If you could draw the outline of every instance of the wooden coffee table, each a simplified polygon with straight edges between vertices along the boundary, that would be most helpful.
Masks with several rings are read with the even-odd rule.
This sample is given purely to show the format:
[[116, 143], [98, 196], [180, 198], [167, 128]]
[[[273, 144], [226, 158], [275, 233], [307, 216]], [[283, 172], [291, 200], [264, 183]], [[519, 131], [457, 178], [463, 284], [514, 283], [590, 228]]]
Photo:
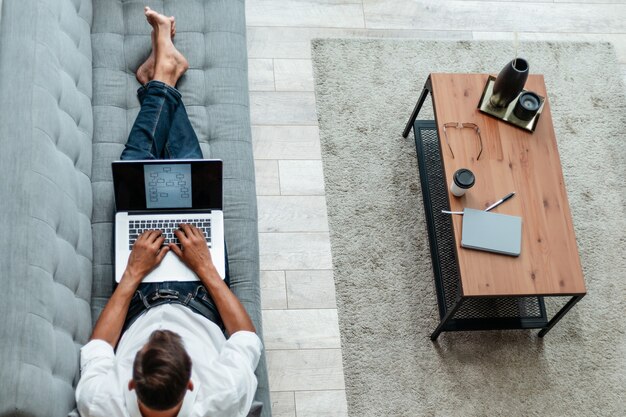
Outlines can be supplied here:
[[[540, 328], [539, 336], [543, 337], [586, 293], [585, 285], [572, 222], [548, 99], [533, 134], [480, 112], [477, 107], [488, 78], [488, 74], [430, 74], [404, 133], [404, 137], [414, 128], [420, 173], [441, 321], [431, 336], [434, 341], [442, 331]], [[460, 247], [463, 216], [442, 214], [441, 210], [461, 211], [465, 208], [484, 209], [513, 190], [516, 196], [496, 208], [492, 212], [522, 216], [522, 244], [520, 257], [513, 257]], [[476, 184], [461, 198], [454, 197], [447, 189], [453, 174], [458, 168], [469, 168], [476, 176]], [[415, 121], [428, 93], [432, 94], [435, 121]], [[444, 139], [443, 125], [448, 122], [477, 124], [480, 129], [482, 151], [479, 160], [480, 142], [473, 128], [447, 129], [448, 143]], [[531, 75], [525, 87], [547, 98], [543, 75]], [[549, 319], [544, 297], [567, 297], [567, 301]]]

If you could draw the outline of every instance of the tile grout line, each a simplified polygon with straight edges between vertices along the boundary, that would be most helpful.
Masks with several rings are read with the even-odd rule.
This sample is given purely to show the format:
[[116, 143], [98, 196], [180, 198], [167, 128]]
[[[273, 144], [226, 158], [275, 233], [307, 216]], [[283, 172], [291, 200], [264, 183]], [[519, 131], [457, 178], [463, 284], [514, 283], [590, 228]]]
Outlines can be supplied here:
[[273, 81], [274, 89], [275, 93], [277, 91], [276, 82], [276, 62], [275, 58], [272, 58], [272, 67]]
[[364, 8], [365, 9], [363, 0], [361, 0], [361, 6], [363, 18], [363, 26], [367, 31], [367, 26], [365, 12]]
[[265, 351], [270, 352], [280, 352], [287, 351], [291, 352], [312, 351], [333, 351], [333, 350], [342, 352], [340, 351], [342, 351], [341, 345], [340, 347], [322, 347], [314, 348], [310, 347], [300, 348], [273, 348], [265, 349]]
[[343, 389], [306, 389], [304, 390], [270, 390], [270, 392], [283, 393], [285, 393], [294, 392], [292, 393], [301, 392], [343, 392], [347, 390]]
[[287, 288], [287, 275], [285, 270], [282, 270], [284, 271], [280, 271], [283, 273], [284, 283], [285, 301], [287, 310], [290, 310], [289, 305], [289, 300]]
[[[499, 30], [495, 31], [489, 30], [445, 29], [447, 30], [431, 29], [407, 28], [393, 28], [389, 27], [383, 28], [357, 27], [307, 26], [253, 25], [247, 25], [248, 28], [263, 29], [290, 29], [342, 31], [349, 30], [360, 31], [362, 30], [376, 32], [395, 32], [434, 33], [449, 33], [451, 32], [466, 33], [474, 31], [488, 33], [504, 33], [513, 31]], [[621, 35], [626, 34], [626, 32], [583, 32], [563, 31], [561, 32], [532, 30], [534, 31], [517, 31], [520, 33], [544, 34], [548, 35], [553, 34], [580, 35]], [[620, 4], [618, 3], [603, 3], [606, 4]], [[585, 4], [583, 3], [570, 3], [573, 4]], [[431, 40], [437, 40], [435, 37]], [[256, 59], [261, 57], [252, 57]], [[562, 3], [553, 3], [556, 4], [564, 4]]]
[[318, 311], [337, 310], [337, 308], [335, 307], [294, 307], [292, 308], [262, 308], [262, 311]]
[[[288, 270], [278, 269], [262, 269], [261, 272], [285, 272]], [[301, 269], [299, 270], [289, 270], [287, 271], [294, 272], [308, 272], [312, 270], [308, 269]], [[332, 272], [334, 270], [330, 269], [318, 269], [314, 271], [328, 271]]]
[[278, 177], [277, 176], [278, 182], [278, 196], [282, 196], [281, 178], [280, 171], [280, 159], [276, 159], [276, 165]]

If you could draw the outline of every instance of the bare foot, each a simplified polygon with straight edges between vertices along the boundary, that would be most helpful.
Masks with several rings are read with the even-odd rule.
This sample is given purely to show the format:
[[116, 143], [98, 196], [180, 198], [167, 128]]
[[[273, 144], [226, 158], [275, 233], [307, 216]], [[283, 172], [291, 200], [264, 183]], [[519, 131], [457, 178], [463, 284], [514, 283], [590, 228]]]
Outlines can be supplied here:
[[146, 17], [148, 22], [154, 29], [158, 33], [162, 30], [166, 30], [171, 36], [171, 31], [172, 21], [168, 17], [153, 10], [149, 7], [147, 5], [144, 9], [144, 13]]
[[136, 77], [139, 82], [144, 85], [152, 79], [154, 75], [155, 59], [155, 47], [156, 39], [155, 32], [154, 29], [151, 33], [151, 37], [152, 49], [150, 54], [146, 61], [139, 67], [136, 73]]
[[[151, 35], [151, 52], [149, 56], [146, 60], [138, 69], [136, 73], [136, 77], [139, 82], [144, 85], [154, 78], [155, 61], [156, 39], [154, 30], [152, 30]], [[170, 32], [172, 39], [175, 35], [176, 31], [175, 24], [175, 20], [174, 16], [170, 16], [169, 18], [171, 22], [171, 30]]]
[[155, 65], [153, 79], [158, 80], [173, 86], [189, 67], [188, 63], [184, 56], [175, 48], [172, 42], [172, 33], [175, 33], [174, 20], [156, 12], [145, 6], [145, 14], [148, 21], [153, 27], [155, 35], [154, 43], [155, 57]]

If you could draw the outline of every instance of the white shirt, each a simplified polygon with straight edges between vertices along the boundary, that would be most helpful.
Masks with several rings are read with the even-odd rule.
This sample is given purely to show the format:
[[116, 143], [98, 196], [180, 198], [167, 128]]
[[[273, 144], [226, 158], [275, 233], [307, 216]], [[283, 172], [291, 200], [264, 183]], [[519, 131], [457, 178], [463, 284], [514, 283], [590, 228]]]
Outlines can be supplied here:
[[156, 330], [170, 330], [180, 335], [192, 362], [192, 373], [193, 391], [187, 390], [179, 416], [199, 417], [209, 415], [213, 417], [247, 416], [257, 387], [257, 381], [254, 373], [261, 354], [262, 344], [258, 336], [253, 332], [243, 331], [236, 332], [227, 340], [216, 324], [180, 304], [165, 304], [150, 309], [138, 318], [123, 335], [114, 354], [113, 346], [102, 340], [93, 339], [81, 349], [81, 377], [76, 390], [76, 398], [80, 414], [84, 417], [112, 416], [140, 417], [135, 391], [128, 390], [128, 383], [132, 377], [133, 362], [137, 351], [144, 346], [152, 332]]

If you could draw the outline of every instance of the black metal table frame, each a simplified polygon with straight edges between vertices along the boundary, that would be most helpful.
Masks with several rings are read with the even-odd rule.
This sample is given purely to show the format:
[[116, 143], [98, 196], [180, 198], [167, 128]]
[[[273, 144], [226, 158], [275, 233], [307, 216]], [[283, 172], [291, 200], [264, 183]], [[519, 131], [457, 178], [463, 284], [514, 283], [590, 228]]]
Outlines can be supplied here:
[[448, 211], [450, 207], [441, 158], [441, 150], [435, 120], [416, 120], [428, 94], [432, 92], [432, 84], [429, 76], [403, 132], [403, 137], [407, 138], [412, 127], [414, 131], [417, 156], [435, 281], [440, 320], [439, 324], [431, 335], [431, 340], [435, 341], [442, 331], [490, 330], [503, 329], [541, 329], [537, 336], [544, 337], [584, 295], [572, 294], [557, 295], [572, 297], [549, 321], [543, 296], [497, 297], [463, 297], [455, 250], [454, 238], [450, 216], [441, 213], [442, 208]]

